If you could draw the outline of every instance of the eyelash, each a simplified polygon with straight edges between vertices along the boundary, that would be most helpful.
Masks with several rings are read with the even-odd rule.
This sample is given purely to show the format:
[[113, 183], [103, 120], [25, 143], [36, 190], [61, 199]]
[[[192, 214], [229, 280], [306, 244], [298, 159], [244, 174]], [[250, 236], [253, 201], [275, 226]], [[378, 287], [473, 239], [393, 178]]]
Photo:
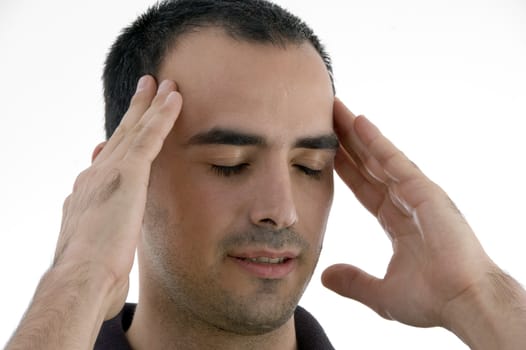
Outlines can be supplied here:
[[[250, 165], [246, 163], [243, 163], [238, 165], [233, 166], [229, 166], [211, 165], [211, 170], [220, 176], [229, 177], [234, 175], [238, 175]], [[322, 174], [322, 170], [318, 170], [309, 168], [305, 166], [299, 165], [295, 165], [295, 167], [307, 176], [312, 178], [318, 180], [320, 179]]]
[[229, 177], [233, 175], [237, 175], [241, 173], [247, 166], [248, 168], [248, 164], [245, 163], [233, 166], [229, 166], [211, 165], [211, 167], [212, 171], [216, 173], [218, 175], [226, 177]]
[[311, 169], [311, 168], [300, 165], [295, 165], [298, 169], [306, 175], [314, 179], [318, 180], [320, 179], [322, 174], [322, 170]]

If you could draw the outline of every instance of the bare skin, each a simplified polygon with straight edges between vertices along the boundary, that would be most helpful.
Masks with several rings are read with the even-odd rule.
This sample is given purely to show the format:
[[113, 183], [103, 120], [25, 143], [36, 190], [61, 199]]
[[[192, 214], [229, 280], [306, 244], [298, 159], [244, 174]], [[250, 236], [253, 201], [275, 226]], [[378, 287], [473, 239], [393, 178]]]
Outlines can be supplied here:
[[[384, 317], [412, 325], [424, 327], [439, 326], [450, 329], [474, 349], [518, 349], [526, 347], [525, 292], [517, 283], [500, 271], [483, 250], [469, 226], [444, 192], [426, 177], [369, 122], [363, 117], [355, 117], [337, 98], [334, 104], [334, 127], [342, 144], [335, 161], [336, 170], [366, 208], [374, 214], [392, 239], [394, 254], [385, 277], [379, 280], [350, 265], [335, 265], [324, 272], [323, 283], [330, 289], [367, 305]], [[41, 280], [32, 304], [6, 349], [92, 349], [103, 320], [113, 317], [125, 302], [134, 254], [140, 238], [153, 162], [158, 156], [182, 108], [182, 98], [174, 81], [165, 80], [158, 89], [153, 78], [145, 76], [122, 123], [108, 142], [96, 148], [92, 166], [78, 176], [72, 193], [64, 203], [63, 222], [53, 265]], [[293, 329], [288, 321], [281, 330], [285, 348], [294, 349]], [[294, 215], [288, 215], [281, 221], [288, 227], [298, 223]], [[147, 319], [149, 310], [142, 315]]]
[[339, 175], [355, 194], [358, 199], [378, 220], [391, 239], [393, 248], [393, 255], [383, 280], [372, 276], [354, 266], [342, 264], [330, 267], [324, 272], [322, 279], [325, 286], [344, 296], [354, 299], [368, 306], [383, 317], [414, 326], [423, 327], [441, 326], [451, 330], [473, 349], [517, 349], [526, 347], [526, 293], [518, 283], [501, 271], [486, 254], [466, 221], [444, 191], [430, 180], [371, 123], [363, 116], [356, 117], [337, 99], [334, 110], [335, 126], [341, 142], [341, 148], [336, 158], [335, 167]]
[[[321, 248], [325, 226], [332, 198], [333, 162], [338, 142], [333, 130], [332, 108], [334, 99], [328, 74], [319, 54], [309, 45], [295, 45], [285, 48], [236, 40], [214, 28], [185, 35], [179, 40], [177, 48], [167, 55], [159, 73], [160, 79], [175, 79], [184, 100], [182, 112], [152, 167], [142, 234], [138, 246], [140, 280], [138, 304], [127, 337], [134, 349], [174, 348], [193, 349], [294, 349], [296, 341], [293, 314], [298, 301], [314, 270]], [[247, 271], [239, 256], [277, 258], [291, 253], [290, 269], [282, 275], [273, 273], [287, 264], [251, 263]], [[264, 271], [262, 276], [250, 267]]]
[[42, 278], [31, 305], [6, 349], [85, 349], [92, 348], [102, 322], [114, 316], [124, 304], [128, 289], [128, 278], [132, 265], [138, 237], [140, 232], [151, 165], [162, 146], [164, 139], [171, 129], [182, 106], [181, 96], [175, 91], [176, 85], [172, 82], [165, 82], [156, 94], [156, 85], [153, 77], [145, 77], [141, 82], [122, 123], [103, 149], [97, 148], [92, 166], [79, 175], [74, 186], [73, 193], [65, 200], [62, 227], [57, 246], [54, 264]]

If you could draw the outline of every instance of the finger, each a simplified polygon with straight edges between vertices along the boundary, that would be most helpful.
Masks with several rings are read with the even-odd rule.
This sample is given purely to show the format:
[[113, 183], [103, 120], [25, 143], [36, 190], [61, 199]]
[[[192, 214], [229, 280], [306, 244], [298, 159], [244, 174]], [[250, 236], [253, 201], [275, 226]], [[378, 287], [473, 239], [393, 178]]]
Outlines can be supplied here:
[[379, 305], [381, 284], [382, 280], [375, 277], [354, 266], [345, 264], [337, 264], [327, 268], [322, 275], [322, 282], [325, 287], [343, 296], [357, 301], [369, 307], [378, 313], [380, 313]]
[[136, 91], [130, 102], [130, 105], [127, 111], [123, 117], [119, 125], [114, 132], [94, 161], [94, 162], [101, 162], [108, 158], [114, 151], [124, 138], [134, 127], [150, 106], [152, 100], [156, 94], [156, 83], [154, 78], [148, 74], [139, 79]]
[[366, 178], [353, 159], [341, 149], [339, 149], [335, 158], [335, 169], [337, 173], [343, 181], [353, 192], [356, 197], [365, 207], [370, 212], [374, 215], [377, 215], [378, 209], [384, 197], [383, 189], [379, 190], [377, 185], [373, 184]]
[[398, 182], [404, 181], [417, 175], [422, 175], [418, 168], [397, 148], [383, 135], [376, 126], [363, 116], [356, 118], [353, 127], [355, 134], [359, 139], [359, 143], [365, 147], [360, 150], [359, 155], [364, 164], [368, 167], [379, 177], [389, 182], [391, 181]]
[[388, 179], [380, 165], [375, 159], [370, 156], [368, 151], [356, 133], [355, 128], [356, 120], [360, 117], [356, 117], [340, 100], [335, 99], [334, 110], [334, 124], [335, 130], [338, 135], [341, 144], [347, 154], [351, 157], [367, 179], [372, 183], [384, 184]]
[[[334, 114], [340, 116], [347, 119], [348, 121], [346, 128], [347, 126], [347, 131], [350, 131], [349, 128], [352, 128], [352, 123], [353, 123], [356, 116], [347, 107], [338, 97], [335, 97], [334, 102]], [[345, 123], [344, 119], [340, 118], [341, 119], [335, 120], [335, 122], [342, 123], [341, 125], [342, 127], [346, 125], [342, 124]]]
[[340, 149], [337, 153], [335, 159], [335, 168], [338, 174], [353, 192], [356, 197], [370, 213], [376, 216], [382, 227], [390, 239], [404, 235], [411, 234], [415, 232], [421, 234], [421, 227], [413, 222], [415, 218], [414, 209], [408, 205], [406, 200], [399, 196], [398, 183], [392, 183], [387, 187], [383, 185], [379, 186], [368, 181], [357, 167], [352, 159]]
[[152, 102], [152, 107], [154, 108], [157, 106], [161, 106], [164, 102], [169, 93], [177, 90], [177, 84], [172, 80], [163, 80], [159, 86], [156, 94]]
[[183, 102], [182, 97], [177, 91], [171, 91], [164, 100], [157, 113], [152, 116], [140, 131], [129, 147], [126, 157], [133, 160], [144, 160], [151, 164], [160, 151], [166, 138], [173, 126], [181, 111]]
[[[151, 128], [150, 122], [158, 118], [161, 113], [165, 119], [166, 115], [166, 112], [170, 112], [166, 104], [169, 95], [177, 89], [175, 82], [169, 80], [165, 80], [160, 84], [156, 94], [152, 101], [150, 106], [139, 121], [138, 120], [133, 129], [129, 131], [125, 138], [121, 142], [114, 151], [111, 157], [117, 161], [126, 156], [132, 144], [137, 144], [137, 139], [141, 137], [140, 135], [143, 134], [145, 128]], [[147, 146], [146, 144], [142, 144], [142, 146]], [[180, 112], [177, 109], [177, 114]], [[180, 97], [178, 93], [175, 94]]]
[[353, 128], [354, 123], [356, 116], [344, 105], [342, 101], [335, 97], [334, 107], [333, 105], [334, 126], [335, 130], [339, 137], [341, 146], [343, 146], [346, 152], [353, 156], [357, 156], [354, 151], [352, 134], [354, 133]]
[[334, 125], [340, 141], [340, 149], [335, 160], [335, 167], [338, 174], [342, 179], [351, 189], [359, 200], [375, 217], [387, 191], [385, 184], [388, 180], [385, 175], [382, 179], [374, 173], [384, 173], [377, 169], [381, 166], [377, 163], [372, 166], [365, 166], [362, 160], [363, 154], [367, 153], [364, 146], [359, 139], [354, 130], [354, 124], [357, 118], [339, 99], [335, 99], [334, 110]]

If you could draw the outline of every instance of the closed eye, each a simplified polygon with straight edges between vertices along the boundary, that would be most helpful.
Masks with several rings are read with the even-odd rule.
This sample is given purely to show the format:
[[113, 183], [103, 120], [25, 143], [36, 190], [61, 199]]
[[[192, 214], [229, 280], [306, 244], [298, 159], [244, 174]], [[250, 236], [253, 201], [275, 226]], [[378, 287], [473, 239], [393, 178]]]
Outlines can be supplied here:
[[322, 174], [322, 170], [317, 169], [313, 169], [302, 165], [296, 164], [295, 167], [299, 170], [306, 175], [315, 179], [320, 179]]
[[249, 166], [249, 164], [247, 163], [237, 164], [239, 165], [229, 166], [218, 165], [212, 164], [211, 166], [211, 170], [218, 175], [222, 176], [227, 177], [240, 174], [243, 170]]
[[[211, 164], [211, 170], [218, 175], [226, 177], [229, 177], [234, 175], [238, 175], [244, 171], [249, 165], [248, 163], [244, 163], [232, 166], [227, 166], [221, 165]], [[311, 178], [316, 179], [320, 179], [322, 174], [323, 170], [317, 169], [313, 169], [302, 165], [296, 164], [295, 167], [302, 173]]]

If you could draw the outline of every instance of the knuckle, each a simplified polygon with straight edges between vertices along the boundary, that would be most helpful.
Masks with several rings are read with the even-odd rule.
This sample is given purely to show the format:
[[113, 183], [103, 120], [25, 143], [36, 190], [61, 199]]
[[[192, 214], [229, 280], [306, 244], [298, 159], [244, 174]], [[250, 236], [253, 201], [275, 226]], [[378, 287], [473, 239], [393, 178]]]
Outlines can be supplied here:
[[135, 142], [131, 145], [130, 150], [133, 153], [142, 156], [147, 153], [147, 151], [149, 148], [149, 146], [147, 142], [142, 138], [141, 139], [135, 140]]
[[73, 187], [73, 192], [77, 192], [82, 186], [86, 181], [86, 180], [89, 176], [89, 170], [90, 168], [84, 170], [80, 173], [79, 174], [75, 180]]
[[94, 172], [85, 173], [80, 180], [76, 190], [65, 199], [63, 206], [63, 217], [75, 216], [78, 213], [86, 212], [90, 208], [95, 209], [108, 200], [118, 191], [122, 184], [123, 177], [121, 169], [115, 167], [108, 170], [102, 169], [96, 170], [99, 174], [95, 176]]
[[401, 165], [405, 166], [405, 164], [403, 154], [401, 154], [401, 152], [396, 151], [388, 155], [383, 159], [382, 160], [382, 164], [385, 169], [397, 169]]
[[112, 168], [105, 176], [103, 183], [100, 187], [98, 192], [96, 198], [97, 203], [102, 203], [106, 201], [121, 187], [122, 183], [122, 171], [117, 168]]
[[62, 211], [65, 213], [68, 209], [71, 201], [72, 195], [70, 195], [72, 194], [68, 195], [65, 199], [63, 204]]

